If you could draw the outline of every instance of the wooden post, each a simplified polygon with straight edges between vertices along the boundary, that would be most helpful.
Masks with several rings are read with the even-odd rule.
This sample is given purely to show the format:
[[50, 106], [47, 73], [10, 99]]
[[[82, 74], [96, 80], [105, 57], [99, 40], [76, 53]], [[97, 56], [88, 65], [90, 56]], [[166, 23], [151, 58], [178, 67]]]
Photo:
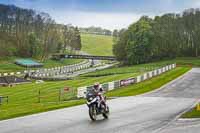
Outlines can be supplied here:
[[38, 94], [38, 100], [39, 104], [41, 101], [40, 97], [41, 93], [39, 89]]
[[0, 98], [0, 104], [1, 106], [3, 99], [2, 101], [3, 97], [1, 95]]
[[9, 101], [9, 99], [8, 101], [9, 97], [7, 95], [7, 105]]
[[61, 95], [62, 91], [61, 93], [62, 89], [59, 89], [59, 103], [61, 100]]

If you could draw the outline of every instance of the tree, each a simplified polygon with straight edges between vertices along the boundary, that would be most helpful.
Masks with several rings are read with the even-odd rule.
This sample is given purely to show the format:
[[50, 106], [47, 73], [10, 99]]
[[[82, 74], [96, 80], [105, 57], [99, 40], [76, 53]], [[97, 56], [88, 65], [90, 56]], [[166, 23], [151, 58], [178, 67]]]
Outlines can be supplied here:
[[[81, 45], [79, 43], [80, 39], [80, 35], [78, 31], [72, 26], [68, 25], [64, 26], [65, 25], [56, 24], [55, 22], [48, 13], [41, 12], [37, 12], [33, 10], [20, 8], [15, 6], [5, 5], [0, 4], [0, 49], [5, 49], [0, 51], [0, 56], [6, 56], [13, 55], [11, 56], [29, 57], [33, 57], [40, 56], [39, 58], [43, 59], [43, 60], [48, 58], [50, 54], [63, 50], [64, 53], [67, 46], [73, 47], [72, 41], [73, 37], [77, 39], [77, 45]], [[82, 46], [76, 46], [78, 50]]]
[[80, 51], [82, 46], [81, 43], [81, 38], [80, 33], [78, 29], [78, 27], [76, 27], [74, 31], [74, 36], [73, 40], [74, 44], [72, 46], [75, 50]]
[[29, 41], [29, 47], [30, 45], [29, 49], [30, 57], [36, 57], [40, 56], [42, 52], [41, 51], [40, 43], [38, 39], [34, 33], [30, 33], [28, 37]]
[[[113, 51], [119, 61], [123, 63], [130, 64], [136, 64], [165, 59], [167, 58], [184, 57], [198, 57], [200, 52], [200, 43], [199, 45], [200, 40], [199, 35], [200, 37], [200, 9], [187, 9], [182, 14], [168, 13], [161, 16], [157, 16], [153, 19], [144, 16], [138, 21], [130, 26], [126, 32], [120, 33], [119, 31], [119, 37], [114, 46]], [[123, 54], [120, 52], [124, 52]]]

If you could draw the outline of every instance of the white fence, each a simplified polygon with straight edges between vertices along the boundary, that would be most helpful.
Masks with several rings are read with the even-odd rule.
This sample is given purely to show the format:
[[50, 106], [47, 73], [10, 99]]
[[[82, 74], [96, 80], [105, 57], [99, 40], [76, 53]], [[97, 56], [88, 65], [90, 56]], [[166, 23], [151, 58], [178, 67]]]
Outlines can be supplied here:
[[[105, 89], [103, 90], [109, 91], [123, 86], [126, 85], [137, 83], [147, 80], [151, 78], [159, 75], [170, 70], [175, 68], [176, 66], [176, 64], [170, 64], [172, 65], [168, 65], [164, 67], [151, 71], [145, 73], [136, 77], [131, 78], [123, 80], [115, 81], [114, 81], [100, 85]], [[87, 92], [88, 91], [93, 87], [91, 86], [87, 86], [83, 87], [79, 87], [77, 90], [77, 97], [79, 98], [83, 98]]]
[[20, 75], [28, 73], [30, 75], [34, 77], [47, 77], [56, 75], [65, 74], [73, 72], [84, 69], [89, 68], [91, 65], [91, 61], [83, 61], [83, 62], [76, 64], [64, 66], [51, 68], [47, 68], [34, 70], [25, 70], [21, 72], [14, 72], [4, 73], [0, 73], [0, 76], [5, 76]]

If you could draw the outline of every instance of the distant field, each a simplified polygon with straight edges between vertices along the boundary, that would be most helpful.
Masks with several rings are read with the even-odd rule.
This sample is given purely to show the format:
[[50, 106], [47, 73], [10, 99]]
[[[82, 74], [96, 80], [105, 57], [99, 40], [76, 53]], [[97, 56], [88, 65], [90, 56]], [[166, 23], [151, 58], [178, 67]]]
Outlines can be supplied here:
[[[81, 37], [82, 43], [82, 47], [83, 45], [82, 51], [84, 51], [90, 54], [97, 55], [112, 55], [112, 47], [113, 43], [112, 41], [112, 37], [108, 36], [98, 35], [86, 34], [82, 34]], [[0, 58], [0, 73], [5, 72], [21, 71], [25, 69], [24, 67], [20, 67], [20, 66], [14, 64], [15, 57], [9, 57], [7, 58]], [[48, 60], [44, 62], [44, 67], [46, 68], [58, 66], [68, 65], [78, 63], [84, 60], [71, 59], [67, 59], [63, 61], [63, 62], [51, 60]]]
[[100, 55], [109, 56], [113, 55], [112, 50], [113, 42], [113, 38], [110, 36], [99, 35], [85, 34], [81, 34], [82, 47], [82, 51], [84, 51], [90, 54], [95, 55]]
[[[71, 106], [79, 104], [84, 103], [84, 100], [75, 100], [64, 102], [58, 102], [59, 98], [60, 89], [63, 88], [68, 87], [72, 88], [72, 92], [70, 92], [61, 97], [62, 101], [63, 100], [76, 97], [75, 93], [71, 93], [76, 91], [77, 87], [91, 85], [97, 82], [103, 83], [127, 78], [132, 77], [134, 77], [145, 72], [146, 71], [159, 67], [166, 65], [166, 64], [162, 62], [160, 63], [156, 62], [158, 63], [153, 63], [133, 66], [127, 67], [118, 68], [114, 68], [106, 70], [103, 70], [105, 74], [107, 70], [109, 73], [108, 75], [98, 75], [97, 77], [89, 75], [84, 75], [74, 80], [62, 81], [51, 82], [47, 82], [39, 84], [33, 83], [21, 85], [19, 85], [12, 87], [0, 87], [0, 95], [5, 96], [9, 96], [9, 104], [5, 104], [0, 106], [0, 119], [5, 119], [23, 115], [46, 111], [49, 110]], [[38, 103], [39, 93], [40, 90], [41, 103]], [[111, 72], [115, 71], [117, 73], [110, 74], [110, 70]], [[183, 69], [176, 69], [178, 70], [174, 72], [181, 71]], [[165, 80], [164, 83], [167, 81], [169, 80]], [[172, 78], [168, 77], [170, 78], [168, 79], [174, 79]], [[176, 76], [174, 73], [173, 74]], [[133, 91], [135, 90], [130, 90]]]

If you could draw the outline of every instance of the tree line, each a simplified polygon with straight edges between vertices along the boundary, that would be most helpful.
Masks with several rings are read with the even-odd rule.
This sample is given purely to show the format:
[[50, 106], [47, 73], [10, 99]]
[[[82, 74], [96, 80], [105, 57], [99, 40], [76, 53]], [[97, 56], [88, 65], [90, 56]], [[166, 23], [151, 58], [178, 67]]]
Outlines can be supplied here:
[[200, 9], [188, 9], [179, 14], [173, 13], [168, 13], [161, 16], [157, 16], [153, 19], [147, 16], [141, 17], [139, 21], [130, 25], [125, 31], [124, 29], [116, 33], [114, 37], [115, 39], [115, 43], [113, 48], [113, 52], [116, 56], [118, 60], [125, 64], [136, 64], [145, 63], [153, 61], [158, 61], [164, 59], [169, 59], [179, 57], [199, 57], [200, 53]]
[[13, 5], [4, 5], [0, 4], [0, 56], [10, 56], [31, 57], [43, 59], [48, 58], [50, 54], [60, 52], [65, 52], [67, 47], [71, 50], [81, 50], [81, 42], [80, 33], [77, 27], [74, 27], [70, 25], [64, 25], [58, 24], [53, 20], [49, 14], [43, 12], [39, 12], [29, 9], [25, 9], [17, 7]]
[[108, 30], [109, 29], [104, 29], [100, 27], [96, 27], [93, 26], [86, 28], [79, 28], [80, 32], [84, 33], [95, 34], [100, 35], [104, 35], [111, 36], [112, 35], [112, 31]]

